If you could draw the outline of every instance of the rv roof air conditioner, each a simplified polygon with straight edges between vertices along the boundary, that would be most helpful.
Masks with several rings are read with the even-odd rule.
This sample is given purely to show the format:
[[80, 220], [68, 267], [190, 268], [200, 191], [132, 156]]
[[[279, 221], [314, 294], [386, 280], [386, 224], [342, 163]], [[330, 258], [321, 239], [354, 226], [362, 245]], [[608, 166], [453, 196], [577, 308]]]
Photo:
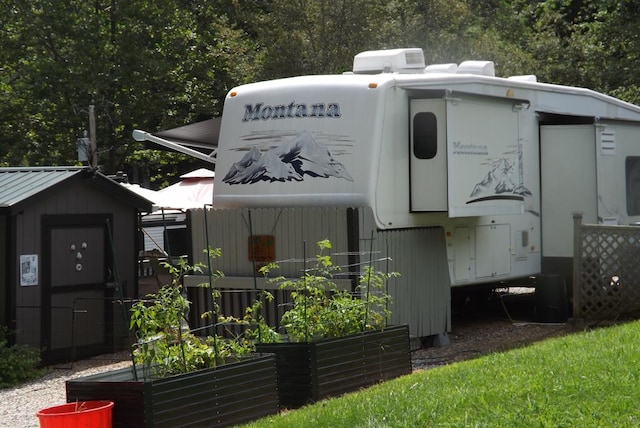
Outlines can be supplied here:
[[443, 73], [452, 74], [456, 73], [458, 68], [457, 64], [453, 63], [448, 63], [446, 64], [434, 64], [430, 65], [425, 68], [425, 73]]
[[422, 48], [404, 48], [399, 49], [372, 51], [368, 51], [357, 54], [354, 58], [353, 68], [353, 72], [357, 74], [374, 74], [386, 72], [405, 73], [423, 73], [425, 66], [424, 54]]
[[464, 61], [458, 66], [457, 73], [460, 74], [469, 74], [480, 75], [484, 76], [495, 77], [495, 69], [493, 61]]
[[537, 82], [537, 76], [535, 75], [518, 75], [516, 76], [512, 76], [508, 77], [509, 80], [513, 80], [520, 81], [530, 82], [534, 83]]

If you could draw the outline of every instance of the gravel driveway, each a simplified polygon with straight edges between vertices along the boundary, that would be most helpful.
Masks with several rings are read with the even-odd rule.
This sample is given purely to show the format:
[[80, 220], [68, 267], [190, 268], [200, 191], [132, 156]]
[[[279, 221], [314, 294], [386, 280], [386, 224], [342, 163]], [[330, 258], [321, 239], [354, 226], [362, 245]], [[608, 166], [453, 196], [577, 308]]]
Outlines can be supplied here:
[[38, 410], [66, 403], [65, 384], [66, 380], [113, 369], [125, 367], [131, 364], [130, 357], [128, 351], [116, 354], [112, 354], [50, 368], [50, 372], [42, 378], [28, 383], [15, 388], [0, 390], [0, 428], [24, 428], [39, 427], [39, 422], [36, 414]]

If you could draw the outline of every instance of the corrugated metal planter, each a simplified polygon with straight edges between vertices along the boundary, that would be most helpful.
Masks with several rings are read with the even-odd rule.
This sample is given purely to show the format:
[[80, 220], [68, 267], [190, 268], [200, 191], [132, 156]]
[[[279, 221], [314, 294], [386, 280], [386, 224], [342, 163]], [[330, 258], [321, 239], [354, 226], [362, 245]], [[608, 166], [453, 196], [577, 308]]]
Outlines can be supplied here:
[[258, 352], [275, 353], [277, 362], [279, 403], [281, 407], [294, 408], [325, 398], [349, 392], [406, 374], [411, 373], [411, 363], [408, 325], [390, 327], [380, 331], [369, 331], [346, 337], [299, 343], [273, 343], [257, 344]]
[[[209, 369], [159, 379], [134, 381], [132, 369], [123, 369], [66, 381], [67, 402], [108, 399], [115, 402], [113, 413], [113, 427], [166, 427], [211, 426], [220, 427], [233, 425], [256, 419], [278, 412], [278, 401], [276, 387], [276, 359], [274, 355], [263, 355]], [[139, 379], [142, 379], [141, 369]]]

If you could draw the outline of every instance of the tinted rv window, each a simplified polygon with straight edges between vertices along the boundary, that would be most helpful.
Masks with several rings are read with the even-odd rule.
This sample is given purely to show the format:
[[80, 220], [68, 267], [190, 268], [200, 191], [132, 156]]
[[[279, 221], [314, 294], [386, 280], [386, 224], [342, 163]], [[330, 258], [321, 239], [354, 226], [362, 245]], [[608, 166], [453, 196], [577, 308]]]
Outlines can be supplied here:
[[640, 157], [630, 157], [626, 159], [626, 187], [627, 209], [628, 215], [640, 215]]
[[435, 115], [430, 112], [418, 112], [413, 119], [413, 146], [414, 156], [419, 159], [431, 159], [435, 157], [437, 152], [437, 120]]

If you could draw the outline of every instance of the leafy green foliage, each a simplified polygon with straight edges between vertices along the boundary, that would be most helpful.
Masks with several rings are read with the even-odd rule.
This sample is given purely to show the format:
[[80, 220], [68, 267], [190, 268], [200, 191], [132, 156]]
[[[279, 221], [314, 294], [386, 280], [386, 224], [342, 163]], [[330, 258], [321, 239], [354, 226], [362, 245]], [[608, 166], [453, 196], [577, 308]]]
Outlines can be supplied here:
[[264, 302], [273, 303], [273, 294], [266, 290], [261, 290], [259, 294], [252, 304], [246, 308], [243, 318], [239, 319], [235, 317], [220, 317], [219, 321], [223, 323], [227, 323], [239, 325], [245, 328], [242, 336], [253, 343], [276, 343], [282, 341], [281, 335], [275, 331], [272, 327], [268, 325], [266, 320], [262, 314]]
[[[130, 328], [135, 330], [137, 340], [133, 347], [134, 363], [142, 365], [144, 377], [163, 377], [217, 366], [235, 358], [250, 354], [256, 348], [243, 334], [230, 339], [221, 337], [215, 334], [202, 338], [190, 332], [187, 320], [190, 304], [185, 295], [181, 284], [184, 275], [194, 272], [202, 272], [202, 266], [198, 264], [190, 266], [181, 258], [176, 266], [166, 263], [164, 265], [172, 276], [172, 283], [164, 286], [156, 293], [148, 295], [148, 299], [137, 302], [131, 308]], [[219, 249], [204, 250], [213, 258], [221, 254]], [[230, 322], [221, 315], [218, 320], [223, 323]], [[201, 316], [210, 318], [214, 314], [210, 312]], [[212, 288], [211, 292], [216, 296], [217, 291]]]
[[38, 349], [27, 345], [20, 345], [8, 346], [8, 339], [7, 341], [8, 329], [4, 326], [0, 326], [0, 389], [9, 388], [24, 382], [41, 377], [45, 371], [39, 367], [40, 361], [40, 353]]
[[[156, 131], [198, 121], [220, 113], [222, 100], [229, 89], [238, 83], [254, 79], [254, 44], [243, 31], [235, 29], [224, 14], [220, 14], [214, 2], [203, 3], [162, 1], [146, 2], [84, 2], [75, 0], [67, 2], [1, 0], [0, 5], [0, 50], [3, 61], [0, 75], [0, 115], [6, 125], [0, 128], [0, 163], [17, 166], [44, 164], [63, 165], [73, 164], [77, 158], [76, 140], [88, 126], [88, 105], [95, 104], [99, 162], [107, 174], [123, 169], [132, 177], [128, 156], [143, 147], [132, 139], [131, 133], [134, 128]], [[164, 172], [164, 164], [151, 162], [149, 175], [154, 176], [157, 168]], [[139, 163], [136, 167], [143, 168], [148, 165]]]
[[[282, 289], [291, 290], [292, 306], [282, 315], [281, 324], [285, 329], [288, 341], [295, 342], [310, 341], [316, 339], [341, 337], [369, 330], [384, 328], [390, 315], [388, 305], [392, 297], [384, 292], [386, 281], [398, 273], [385, 273], [376, 271], [370, 266], [365, 269], [354, 292], [338, 288], [333, 278], [340, 271], [340, 267], [334, 264], [330, 255], [325, 252], [331, 249], [331, 244], [327, 239], [317, 243], [320, 251], [316, 258], [314, 267], [305, 271], [301, 278], [291, 279], [281, 277], [271, 278], [270, 282], [279, 283]], [[273, 263], [261, 268], [261, 272], [266, 276], [279, 266]]]

